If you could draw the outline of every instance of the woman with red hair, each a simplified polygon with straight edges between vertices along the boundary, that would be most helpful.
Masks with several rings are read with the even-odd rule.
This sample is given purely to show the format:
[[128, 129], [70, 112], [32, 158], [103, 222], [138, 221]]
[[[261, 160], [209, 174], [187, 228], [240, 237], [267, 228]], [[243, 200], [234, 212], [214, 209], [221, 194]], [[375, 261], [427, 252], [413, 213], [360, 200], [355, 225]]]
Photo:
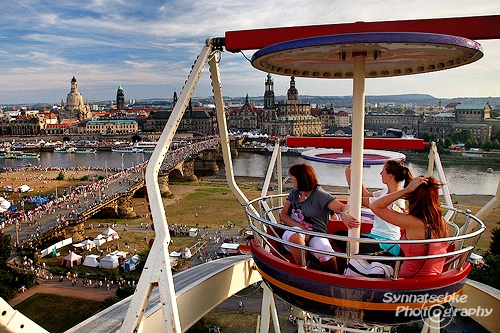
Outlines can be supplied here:
[[[302, 230], [311, 230], [315, 232], [326, 233], [326, 229], [329, 218], [333, 211], [342, 212], [341, 217], [343, 222], [350, 227], [360, 227], [360, 221], [348, 214], [348, 210], [349, 206], [343, 204], [330, 194], [319, 186], [314, 169], [309, 165], [305, 163], [301, 163], [292, 166], [288, 171], [294, 186], [288, 197], [280, 214], [280, 220], [286, 225], [291, 227], [295, 230], [286, 230], [282, 237], [285, 240], [303, 246], [307, 245], [315, 249], [333, 253], [334, 251], [328, 239], [323, 237], [315, 236], [311, 237], [300, 232]], [[320, 262], [324, 266], [331, 272], [338, 273], [336, 258], [332, 255], [328, 255], [314, 252], [313, 254]], [[294, 247], [288, 247], [298, 265], [306, 266], [302, 259], [302, 250]]]
[[[427, 177], [421, 176], [413, 179], [407, 187], [398, 191], [390, 193], [376, 200], [369, 205], [373, 213], [388, 222], [400, 227], [405, 230], [401, 239], [416, 240], [433, 239], [449, 237], [448, 227], [446, 221], [442, 216], [442, 212], [439, 201], [439, 189], [442, 185], [433, 177]], [[402, 265], [400, 270], [399, 277], [411, 277], [433, 275], [437, 275], [442, 273], [445, 257], [433, 259], [423, 260], [405, 260]], [[440, 243], [416, 244], [400, 244], [401, 249], [407, 257], [423, 256], [446, 253], [448, 245], [445, 241]], [[392, 202], [401, 198], [408, 200], [408, 210], [404, 212], [398, 212], [393, 210], [388, 207]]]

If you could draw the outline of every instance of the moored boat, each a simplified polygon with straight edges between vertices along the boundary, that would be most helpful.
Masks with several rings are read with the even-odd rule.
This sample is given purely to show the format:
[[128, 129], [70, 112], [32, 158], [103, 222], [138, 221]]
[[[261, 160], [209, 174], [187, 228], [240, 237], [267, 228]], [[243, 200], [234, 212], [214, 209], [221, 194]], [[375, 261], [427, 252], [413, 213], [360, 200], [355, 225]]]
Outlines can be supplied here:
[[142, 152], [148, 153], [152, 153], [156, 146], [156, 142], [142, 141], [138, 142], [136, 142], [133, 147], [138, 149], [142, 149]]
[[23, 152], [21, 151], [19, 152], [15, 152], [14, 154], [14, 158], [19, 159], [36, 159], [40, 158], [40, 153]]
[[[285, 146], [281, 147], [281, 155], [290, 156], [301, 156], [302, 152], [303, 152], [313, 148], [309, 147], [290, 147]], [[259, 150], [259, 153], [265, 155], [270, 155], [272, 154], [274, 150], [274, 146], [267, 145]]]
[[73, 153], [80, 154], [94, 154], [98, 151], [96, 149], [92, 148], [76, 148], [73, 152]]
[[117, 148], [111, 149], [112, 152], [123, 153], [140, 153], [144, 152], [144, 150], [139, 148], [133, 147], [121, 147]]

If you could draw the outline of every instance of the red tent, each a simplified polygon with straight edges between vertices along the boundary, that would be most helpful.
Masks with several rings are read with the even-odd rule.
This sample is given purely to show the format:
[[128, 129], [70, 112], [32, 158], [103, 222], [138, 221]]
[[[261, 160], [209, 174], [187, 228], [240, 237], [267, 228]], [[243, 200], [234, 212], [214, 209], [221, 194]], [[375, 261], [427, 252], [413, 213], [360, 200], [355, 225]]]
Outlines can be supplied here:
[[78, 265], [80, 265], [82, 262], [82, 256], [79, 255], [71, 251], [69, 251], [69, 254], [65, 257], [62, 259], [61, 264], [62, 267], [72, 267]]

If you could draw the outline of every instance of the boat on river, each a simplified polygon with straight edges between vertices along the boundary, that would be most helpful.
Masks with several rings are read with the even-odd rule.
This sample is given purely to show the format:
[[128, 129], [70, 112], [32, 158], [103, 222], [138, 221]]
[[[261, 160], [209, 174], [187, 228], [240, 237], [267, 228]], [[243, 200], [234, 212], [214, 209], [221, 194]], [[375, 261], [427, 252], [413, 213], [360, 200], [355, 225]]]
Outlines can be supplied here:
[[144, 152], [144, 150], [136, 147], [118, 147], [120, 148], [115, 148], [111, 149], [112, 152], [121, 153], [140, 153]]
[[78, 154], [94, 154], [98, 151], [96, 149], [92, 148], [76, 148], [73, 152], [73, 153]]
[[136, 142], [133, 147], [138, 149], [142, 149], [142, 152], [148, 153], [152, 153], [153, 152], [155, 148], [157, 143], [156, 142], [148, 141], [138, 141], [140, 142]]
[[17, 152], [13, 152], [14, 158], [17, 159], [36, 159], [40, 158], [40, 153], [38, 153], [32, 152], [34, 153], [28, 152], [19, 151]]
[[13, 154], [13, 153], [9, 151], [4, 151], [6, 152], [1, 152], [0, 155], [0, 159], [12, 159], [16, 158], [15, 154]]
[[[308, 150], [312, 149], [312, 147], [290, 147], [285, 146], [281, 147], [281, 155], [288, 156], [301, 156], [302, 153]], [[268, 145], [267, 145], [259, 150], [259, 154], [267, 155], [271, 155], [272, 154], [274, 150], [274, 146]]]

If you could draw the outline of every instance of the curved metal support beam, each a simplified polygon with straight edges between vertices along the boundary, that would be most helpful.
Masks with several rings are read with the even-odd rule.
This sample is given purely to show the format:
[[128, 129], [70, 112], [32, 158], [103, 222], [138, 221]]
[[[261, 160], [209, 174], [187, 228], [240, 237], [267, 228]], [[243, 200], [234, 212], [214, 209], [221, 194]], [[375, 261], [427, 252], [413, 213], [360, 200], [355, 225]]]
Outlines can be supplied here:
[[140, 331], [140, 325], [152, 291], [155, 286], [159, 287], [163, 316], [163, 327], [162, 331], [172, 333], [182, 333], [181, 328], [177, 303], [174, 290], [168, 247], [171, 241], [162, 199], [158, 183], [158, 173], [191, 97], [209, 58], [213, 55], [212, 39], [208, 39], [198, 58], [195, 63], [177, 102], [160, 137], [147, 166], [145, 177], [152, 219], [155, 227], [155, 239], [131, 302], [120, 332], [135, 332], [138, 328]]
[[493, 211], [496, 207], [500, 206], [500, 179], [499, 182], [496, 193], [495, 197], [494, 197], [482, 208], [475, 214], [475, 216], [482, 220]]

